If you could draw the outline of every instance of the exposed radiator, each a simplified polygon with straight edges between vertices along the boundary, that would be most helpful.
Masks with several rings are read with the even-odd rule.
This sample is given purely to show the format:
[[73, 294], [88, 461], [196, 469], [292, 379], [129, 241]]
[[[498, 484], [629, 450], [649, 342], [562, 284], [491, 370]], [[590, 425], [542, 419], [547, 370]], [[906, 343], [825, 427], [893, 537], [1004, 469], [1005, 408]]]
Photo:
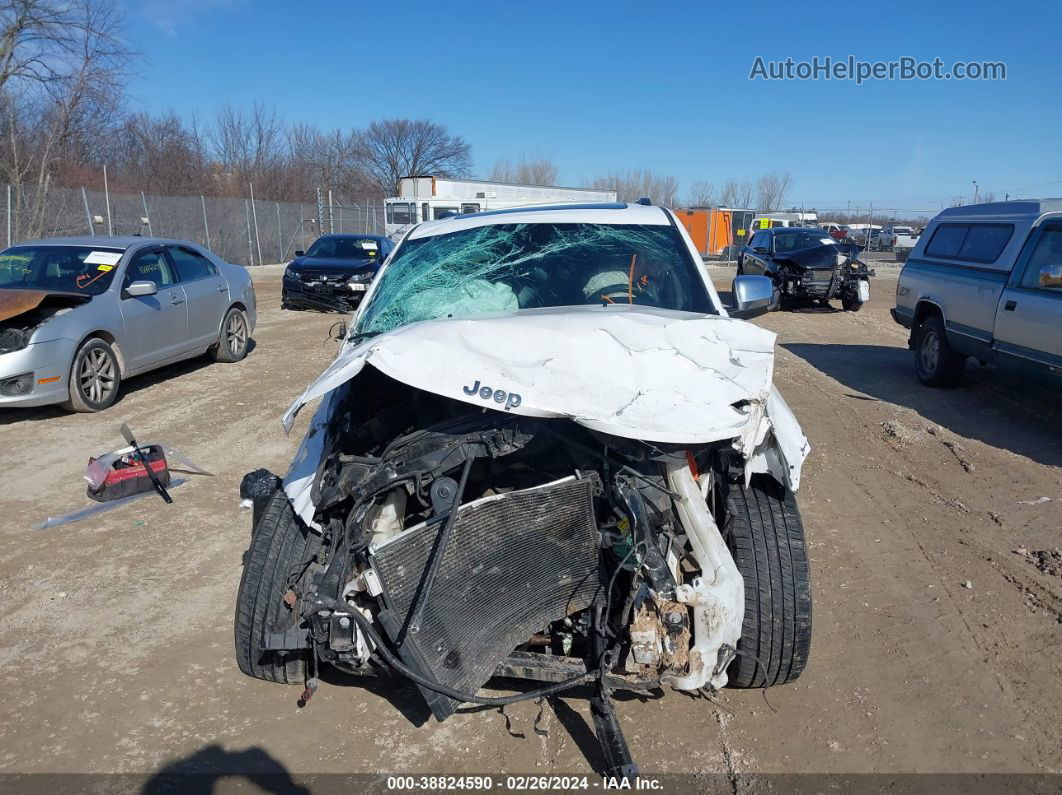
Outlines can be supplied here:
[[[404, 662], [441, 683], [465, 692], [476, 693], [514, 648], [553, 621], [590, 606], [598, 589], [599, 552], [592, 496], [595, 479], [571, 477], [542, 486], [487, 498], [460, 507], [436, 578], [421, 613], [419, 633], [403, 633], [403, 627], [441, 523], [427, 523], [400, 535], [374, 552], [371, 562], [381, 581], [386, 609], [380, 614], [381, 623], [398, 647]], [[458, 702], [420, 688], [435, 716], [441, 721], [455, 710]]]

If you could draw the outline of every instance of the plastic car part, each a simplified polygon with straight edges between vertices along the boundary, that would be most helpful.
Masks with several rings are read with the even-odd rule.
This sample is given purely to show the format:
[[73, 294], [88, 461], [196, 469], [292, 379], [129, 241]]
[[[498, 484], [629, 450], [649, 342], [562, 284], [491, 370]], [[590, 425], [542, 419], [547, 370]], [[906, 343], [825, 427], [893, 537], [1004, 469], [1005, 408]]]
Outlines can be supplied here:
[[[154, 492], [147, 491], [107, 502], [98, 503], [70, 513], [55, 517], [47, 517], [36, 529], [48, 529], [94, 517], [142, 498]], [[170, 481], [168, 489], [172, 490], [188, 481], [183, 478], [178, 478]]]

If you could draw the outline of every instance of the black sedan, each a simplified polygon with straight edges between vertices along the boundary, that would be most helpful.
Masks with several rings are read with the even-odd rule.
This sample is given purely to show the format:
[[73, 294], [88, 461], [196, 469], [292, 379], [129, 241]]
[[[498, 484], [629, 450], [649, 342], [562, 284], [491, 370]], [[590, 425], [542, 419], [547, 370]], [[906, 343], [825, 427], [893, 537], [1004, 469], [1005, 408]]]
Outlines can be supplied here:
[[285, 269], [282, 285], [282, 309], [315, 309], [323, 311], [351, 312], [359, 304], [380, 266], [394, 248], [394, 243], [384, 236], [347, 234], [321, 236], [306, 252], [296, 251], [296, 257]]
[[757, 231], [738, 255], [738, 275], [765, 275], [775, 283], [779, 305], [788, 306], [801, 299], [825, 303], [839, 298], [845, 311], [858, 311], [869, 298], [869, 277], [875, 274], [858, 257], [862, 247], [853, 244], [839, 243], [826, 232], [818, 228], [778, 227]]

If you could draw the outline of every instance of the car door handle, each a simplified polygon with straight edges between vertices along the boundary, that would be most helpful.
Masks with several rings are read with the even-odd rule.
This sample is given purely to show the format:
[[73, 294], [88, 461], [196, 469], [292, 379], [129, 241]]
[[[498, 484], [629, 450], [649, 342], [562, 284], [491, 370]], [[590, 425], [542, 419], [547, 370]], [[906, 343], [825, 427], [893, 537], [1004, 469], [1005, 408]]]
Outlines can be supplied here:
[[184, 303], [185, 299], [174, 294], [170, 294], [170, 300], [171, 304], [175, 306]]
[[1016, 301], [1012, 300], [1008, 300], [1004, 307], [1005, 311], [1013, 311], [1016, 307]]

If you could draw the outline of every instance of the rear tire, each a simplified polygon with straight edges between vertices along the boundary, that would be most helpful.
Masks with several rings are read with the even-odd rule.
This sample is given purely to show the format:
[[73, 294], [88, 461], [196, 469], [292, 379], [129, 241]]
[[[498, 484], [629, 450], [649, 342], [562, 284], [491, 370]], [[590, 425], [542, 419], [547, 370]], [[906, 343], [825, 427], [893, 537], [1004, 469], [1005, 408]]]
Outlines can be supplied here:
[[269, 500], [265, 511], [253, 532], [250, 546], [245, 556], [245, 565], [237, 596], [234, 632], [236, 658], [240, 670], [249, 676], [271, 682], [302, 685], [305, 680], [307, 652], [288, 652], [285, 656], [278, 652], [265, 650], [265, 637], [267, 633], [289, 625], [292, 617], [291, 611], [283, 602], [292, 566], [301, 561], [306, 549], [310, 532], [297, 518], [285, 493], [278, 489]]
[[234, 306], [229, 309], [223, 320], [218, 342], [211, 349], [211, 353], [215, 361], [227, 363], [235, 363], [245, 358], [248, 350], [250, 338], [250, 328], [247, 314], [241, 309]]
[[111, 406], [117, 397], [121, 383], [121, 373], [117, 357], [109, 344], [100, 338], [91, 338], [83, 343], [74, 356], [69, 376], [69, 400], [62, 404], [62, 408], [72, 412], [89, 413], [101, 411]]
[[965, 365], [966, 356], [954, 351], [948, 343], [943, 318], [935, 314], [926, 318], [919, 324], [915, 336], [915, 352], [916, 370], [919, 380], [927, 386], [942, 388], [954, 387], [958, 384]]
[[745, 607], [741, 638], [736, 646], [739, 654], [731, 663], [727, 672], [730, 686], [743, 688], [772, 686], [792, 681], [800, 676], [809, 657], [812, 623], [812, 609], [809, 570], [803, 526], [793, 493], [766, 475], [754, 475], [747, 490], [742, 483], [733, 484], [727, 497], [727, 514], [724, 536], [744, 581]]

